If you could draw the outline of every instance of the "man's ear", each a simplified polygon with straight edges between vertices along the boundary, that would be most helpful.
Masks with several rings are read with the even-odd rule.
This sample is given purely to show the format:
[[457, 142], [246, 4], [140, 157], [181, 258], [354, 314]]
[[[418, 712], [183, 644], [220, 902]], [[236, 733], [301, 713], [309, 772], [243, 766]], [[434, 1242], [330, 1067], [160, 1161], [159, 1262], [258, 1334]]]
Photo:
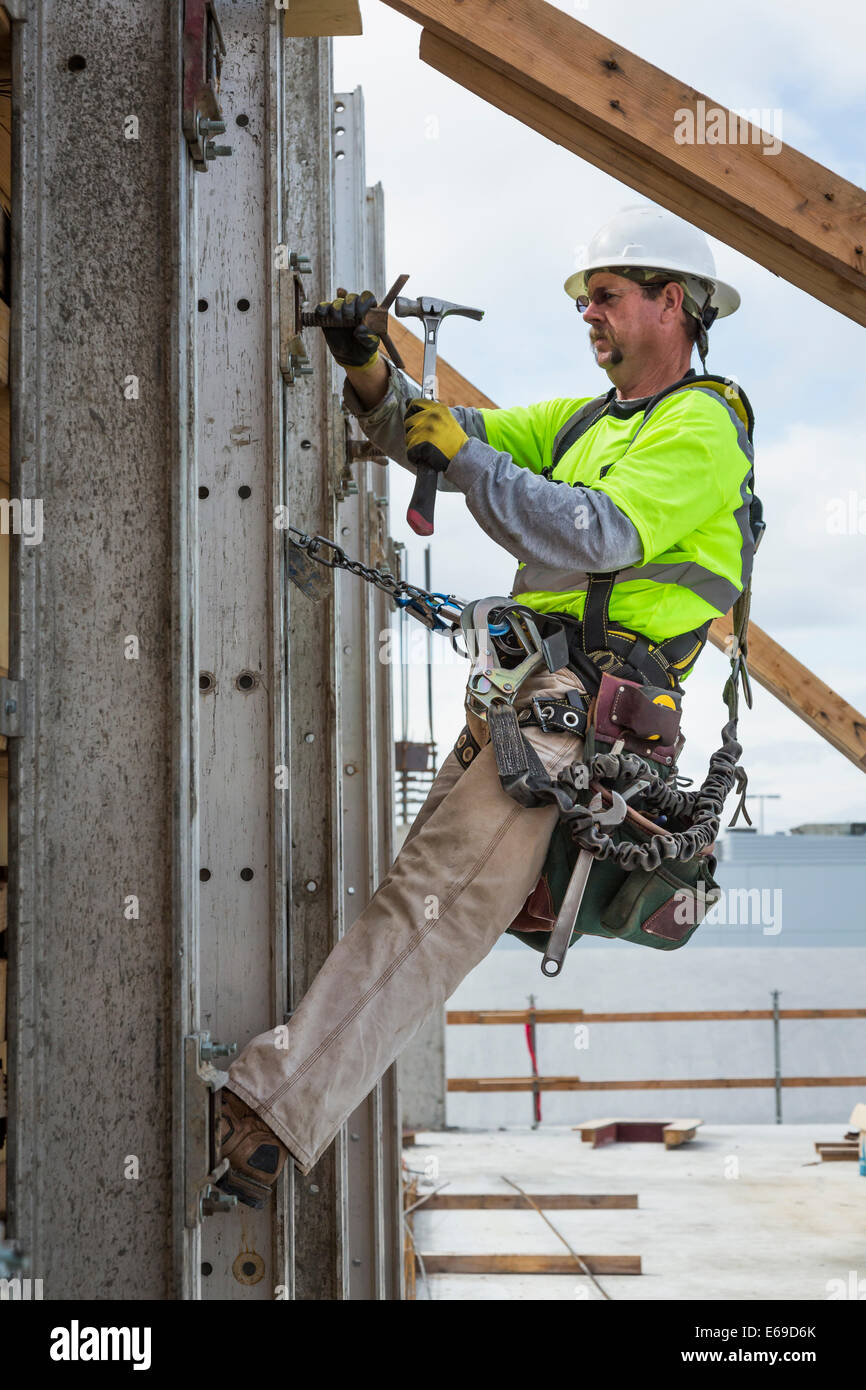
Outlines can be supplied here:
[[677, 282], [671, 281], [664, 288], [663, 294], [664, 302], [664, 309], [669, 318], [679, 319], [684, 297], [683, 289]]

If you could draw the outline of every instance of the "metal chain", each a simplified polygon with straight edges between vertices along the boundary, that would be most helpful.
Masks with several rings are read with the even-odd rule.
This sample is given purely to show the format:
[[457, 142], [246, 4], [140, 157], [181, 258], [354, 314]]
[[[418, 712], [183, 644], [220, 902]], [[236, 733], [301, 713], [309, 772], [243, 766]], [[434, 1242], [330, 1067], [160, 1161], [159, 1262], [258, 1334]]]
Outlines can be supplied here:
[[[465, 602], [449, 594], [431, 592], [394, 577], [389, 570], [373, 568], [347, 556], [343, 548], [331, 540], [320, 535], [311, 536], [290, 525], [286, 529], [293, 534], [292, 542], [313, 560], [327, 568], [344, 570], [373, 585], [388, 595], [399, 608], [405, 609], [433, 630], [451, 631], [458, 625]], [[332, 553], [328, 559], [318, 552], [323, 548]]]
[[[624, 870], [655, 871], [665, 859], [688, 861], [710, 847], [718, 836], [725, 799], [736, 783], [743, 794], [745, 774], [738, 764], [743, 749], [736, 740], [736, 721], [730, 721], [722, 730], [722, 745], [712, 756], [706, 778], [699, 789], [687, 793], [663, 778], [655, 766], [635, 754], [596, 754], [585, 763], [576, 763], [559, 773], [555, 781], [540, 775], [527, 777], [526, 785], [540, 800], [555, 802], [575, 844], [601, 860], [612, 860]], [[595, 822], [586, 804], [587, 788], [592, 782], [604, 781], [614, 784], [623, 777], [632, 783], [639, 778], [649, 784], [640, 793], [641, 810], [650, 817], [664, 813], [686, 823], [684, 830], [661, 831], [644, 844], [613, 837]]]

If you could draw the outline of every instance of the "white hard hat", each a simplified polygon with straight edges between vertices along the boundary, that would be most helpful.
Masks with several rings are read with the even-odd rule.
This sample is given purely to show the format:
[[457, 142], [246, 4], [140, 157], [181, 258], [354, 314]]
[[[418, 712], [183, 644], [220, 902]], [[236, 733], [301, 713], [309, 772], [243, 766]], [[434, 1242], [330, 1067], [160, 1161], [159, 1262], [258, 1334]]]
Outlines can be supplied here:
[[739, 292], [716, 276], [714, 259], [707, 239], [700, 230], [665, 210], [648, 203], [623, 209], [597, 232], [587, 248], [586, 263], [565, 282], [565, 290], [574, 299], [588, 293], [587, 281], [594, 271], [642, 267], [671, 272], [673, 278], [685, 280], [690, 293], [700, 307], [705, 303], [707, 290], [712, 289], [709, 307], [717, 309], [717, 317], [723, 317], [736, 311], [740, 304]]

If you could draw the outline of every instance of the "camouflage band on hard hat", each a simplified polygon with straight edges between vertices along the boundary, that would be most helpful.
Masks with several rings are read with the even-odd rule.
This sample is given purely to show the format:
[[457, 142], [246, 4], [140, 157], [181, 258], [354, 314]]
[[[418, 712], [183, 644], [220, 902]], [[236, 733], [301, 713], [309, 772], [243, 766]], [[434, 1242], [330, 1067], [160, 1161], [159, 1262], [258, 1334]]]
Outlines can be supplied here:
[[[675, 273], [664, 269], [640, 266], [632, 267], [611, 266], [609, 271], [644, 285], [653, 283], [660, 284], [674, 282], [680, 285], [684, 293], [683, 308], [692, 316], [702, 322], [704, 306], [699, 306], [689, 289], [686, 281]], [[714, 287], [711, 282], [696, 276], [690, 277], [706, 287], [708, 300], [712, 295]], [[595, 274], [604, 268], [594, 267], [590, 274]]]

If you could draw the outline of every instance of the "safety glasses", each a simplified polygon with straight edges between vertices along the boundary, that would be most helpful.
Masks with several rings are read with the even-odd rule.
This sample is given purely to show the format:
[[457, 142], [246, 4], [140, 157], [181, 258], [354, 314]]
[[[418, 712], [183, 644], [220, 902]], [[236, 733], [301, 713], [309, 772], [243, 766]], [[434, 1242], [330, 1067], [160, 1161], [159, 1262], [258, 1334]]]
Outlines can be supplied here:
[[[600, 287], [590, 295], [579, 295], [576, 300], [577, 312], [582, 315], [589, 307], [591, 303], [597, 307], [605, 305], [609, 302], [622, 297], [625, 291], [620, 290], [611, 290]], [[650, 281], [638, 283], [637, 288], [647, 288], [653, 286], [660, 286], [669, 283], [668, 279], [661, 278]]]

